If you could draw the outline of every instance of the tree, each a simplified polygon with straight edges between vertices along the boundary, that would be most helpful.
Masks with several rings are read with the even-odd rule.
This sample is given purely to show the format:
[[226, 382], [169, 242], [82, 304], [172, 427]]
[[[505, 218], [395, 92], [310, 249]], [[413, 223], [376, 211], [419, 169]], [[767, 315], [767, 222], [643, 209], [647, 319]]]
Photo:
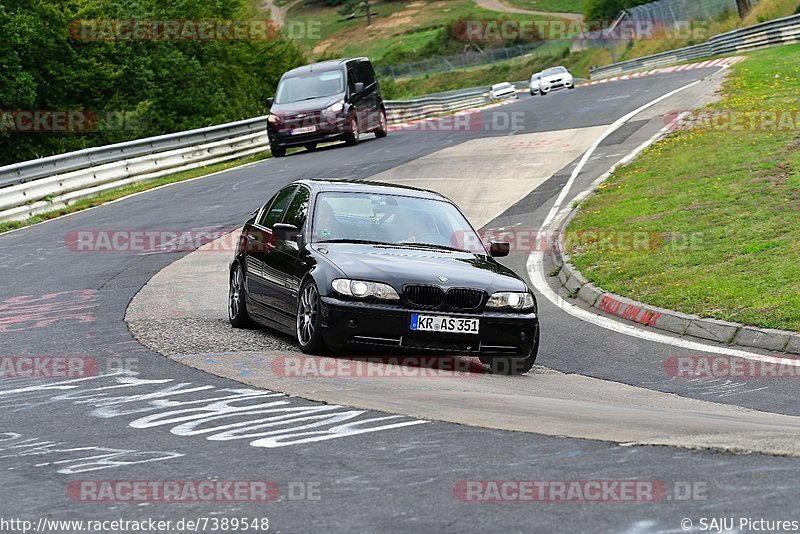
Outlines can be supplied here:
[[751, 8], [750, 0], [737, 0], [737, 7], [740, 18], [744, 19], [747, 15]]
[[[265, 114], [267, 97], [273, 94], [280, 76], [287, 70], [306, 63], [294, 42], [279, 36], [269, 36], [243, 40], [209, 39], [177, 39], [125, 40], [82, 38], [70, 32], [76, 21], [145, 20], [193, 21], [210, 20], [257, 20], [260, 13], [250, 0], [210, 1], [206, 0], [0, 0], [0, 118], [0, 165], [83, 148], [223, 123]], [[94, 119], [78, 131], [36, 132], [18, 132], [9, 121], [16, 113], [33, 111], [86, 112]]]
[[371, 25], [372, 17], [372, 6], [370, 0], [345, 0], [342, 4], [342, 8], [339, 12], [349, 19], [352, 18], [357, 18], [357, 12], [363, 12], [367, 20], [367, 26]]

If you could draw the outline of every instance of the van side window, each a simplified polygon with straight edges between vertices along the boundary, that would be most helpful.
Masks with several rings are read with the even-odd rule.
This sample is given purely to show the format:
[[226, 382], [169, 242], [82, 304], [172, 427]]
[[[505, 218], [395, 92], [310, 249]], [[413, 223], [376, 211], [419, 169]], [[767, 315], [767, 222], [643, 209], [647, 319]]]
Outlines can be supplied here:
[[355, 94], [355, 85], [359, 80], [355, 66], [348, 69], [347, 78], [349, 93], [351, 95]]
[[359, 81], [364, 83], [365, 87], [368, 87], [376, 83], [375, 74], [373, 69], [370, 63], [365, 61], [358, 64], [357, 68], [358, 80]]

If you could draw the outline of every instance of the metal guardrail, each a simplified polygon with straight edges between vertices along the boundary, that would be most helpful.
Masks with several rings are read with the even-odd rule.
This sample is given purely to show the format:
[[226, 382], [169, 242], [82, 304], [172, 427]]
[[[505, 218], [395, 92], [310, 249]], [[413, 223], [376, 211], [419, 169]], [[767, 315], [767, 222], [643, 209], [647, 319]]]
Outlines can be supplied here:
[[489, 87], [473, 89], [447, 96], [432, 96], [406, 101], [386, 101], [387, 119], [389, 123], [401, 123], [416, 120], [430, 116], [448, 113], [487, 103], [489, 99], [487, 95]]
[[[19, 220], [67, 206], [81, 199], [137, 182], [152, 180], [169, 174], [239, 158], [270, 150], [266, 129], [266, 116], [221, 125], [77, 151], [0, 167], [0, 221]], [[487, 88], [474, 88], [405, 101], [385, 101], [389, 123], [406, 122], [451, 112], [488, 103]]]
[[708, 57], [735, 54], [752, 50], [800, 42], [800, 15], [793, 15], [713, 36], [705, 43], [621, 62], [591, 70], [589, 78], [594, 79], [618, 75]]
[[118, 160], [122, 154], [128, 157], [150, 154], [168, 149], [176, 149], [248, 134], [266, 129], [266, 117], [251, 119], [215, 126], [99, 147], [92, 148], [0, 167], [0, 188], [63, 172], [67, 172]]

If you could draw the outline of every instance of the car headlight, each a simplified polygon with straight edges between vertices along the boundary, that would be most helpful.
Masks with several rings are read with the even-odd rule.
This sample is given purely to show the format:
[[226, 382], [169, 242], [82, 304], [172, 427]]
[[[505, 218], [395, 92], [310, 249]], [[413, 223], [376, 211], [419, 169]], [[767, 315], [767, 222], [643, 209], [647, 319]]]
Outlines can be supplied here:
[[269, 114], [268, 117], [268, 122], [273, 125], [276, 125], [280, 123], [280, 117], [274, 114]]
[[536, 302], [532, 294], [527, 292], [495, 292], [489, 299], [485, 305], [489, 308], [509, 308], [515, 310], [525, 310], [535, 308]]
[[344, 107], [343, 102], [338, 102], [322, 110], [322, 114], [326, 116], [334, 116], [343, 111]]
[[383, 300], [399, 300], [399, 296], [395, 290], [391, 286], [382, 283], [347, 279], [335, 279], [332, 283], [332, 288], [338, 293], [349, 297], [362, 298], [375, 298]]

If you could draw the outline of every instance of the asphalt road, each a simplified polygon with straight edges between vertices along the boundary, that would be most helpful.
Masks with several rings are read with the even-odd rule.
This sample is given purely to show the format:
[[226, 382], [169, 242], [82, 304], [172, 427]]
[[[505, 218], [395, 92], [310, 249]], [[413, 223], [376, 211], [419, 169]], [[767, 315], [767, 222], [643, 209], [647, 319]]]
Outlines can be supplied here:
[[[714, 69], [682, 72], [555, 93], [543, 99], [526, 97], [494, 111], [518, 112], [522, 122], [510, 129], [485, 126], [468, 131], [403, 131], [349, 148], [331, 148], [268, 161], [191, 182], [178, 184], [0, 237], [0, 329], [0, 355], [86, 356], [97, 359], [101, 372], [123, 363], [136, 374], [94, 378], [79, 382], [4, 380], [0, 384], [3, 429], [0, 433], [0, 468], [5, 474], [0, 492], [1, 518], [112, 519], [227, 517], [269, 517], [272, 531], [289, 532], [535, 531], [548, 532], [581, 528], [607, 532], [681, 532], [681, 520], [714, 517], [794, 519], [797, 460], [789, 458], [617, 444], [461, 426], [326, 405], [299, 398], [246, 390], [245, 386], [178, 364], [136, 343], [123, 320], [129, 301], [152, 276], [182, 254], [76, 253], [65, 244], [65, 235], [78, 230], [233, 230], [280, 186], [299, 178], [367, 178], [472, 139], [606, 125], [648, 101], [710, 73]], [[789, 380], [736, 385], [668, 380], [662, 363], [677, 350], [586, 325], [543, 301], [541, 364], [550, 368], [765, 411], [796, 415], [800, 406]], [[453, 490], [468, 480], [657, 480], [668, 490], [657, 502], [463, 502]], [[275, 502], [85, 502], [67, 490], [81, 480], [207, 480], [274, 480], [282, 494]], [[570, 169], [570, 164], [485, 226], [535, 225], [542, 220]], [[606, 143], [591, 162], [582, 181], [602, 173], [627, 146], [652, 134], [658, 122], [641, 120], [639, 128]], [[279, 407], [299, 414], [281, 434], [267, 434], [259, 417], [273, 417]], [[525, 254], [510, 256], [508, 264], [524, 274]], [[302, 487], [314, 498], [290, 498], [289, 488]], [[695, 500], [684, 501], [678, 488], [698, 488]]]

